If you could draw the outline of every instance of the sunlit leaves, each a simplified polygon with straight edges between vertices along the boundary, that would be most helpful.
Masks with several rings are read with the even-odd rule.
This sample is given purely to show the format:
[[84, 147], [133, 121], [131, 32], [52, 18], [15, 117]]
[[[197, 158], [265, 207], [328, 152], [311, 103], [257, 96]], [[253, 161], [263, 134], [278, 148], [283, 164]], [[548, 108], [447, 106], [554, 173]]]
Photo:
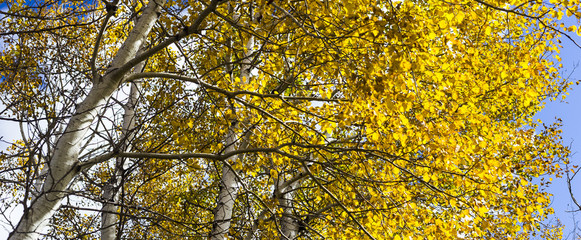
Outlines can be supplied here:
[[[558, 52], [558, 31], [579, 32], [579, 27], [559, 25], [558, 18], [579, 15], [578, 5], [568, 1], [536, 2], [508, 1], [411, 1], [371, 3], [364, 1], [226, 1], [204, 20], [199, 30], [147, 59], [145, 67], [135, 72], [164, 72], [178, 77], [131, 79], [140, 85], [133, 151], [171, 154], [196, 152], [220, 155], [226, 151], [224, 137], [230, 129], [240, 136], [236, 143], [239, 150], [249, 150], [233, 162], [210, 159], [129, 159], [123, 186], [121, 232], [129, 238], [174, 239], [178, 237], [200, 237], [209, 231], [222, 168], [235, 168], [241, 191], [236, 201], [230, 236], [244, 238], [253, 228], [256, 236], [266, 239], [280, 237], [279, 219], [286, 217], [276, 197], [276, 187], [290, 179], [301, 177], [293, 196], [292, 217], [302, 225], [302, 238], [356, 238], [368, 234], [378, 239], [501, 238], [526, 238], [530, 232], [541, 231], [539, 223], [550, 213], [549, 196], [532, 179], [561, 172], [558, 162], [567, 157], [568, 149], [562, 146], [556, 125], [536, 132], [532, 116], [542, 108], [542, 101], [564, 94], [568, 85], [558, 74]], [[18, 36], [8, 39], [1, 61], [2, 92], [14, 106], [10, 109], [21, 118], [37, 111], [38, 118], [72, 115], [76, 98], [84, 97], [92, 84], [89, 63], [97, 30], [105, 13], [102, 4], [84, 6], [85, 14], [67, 15], [78, 2], [68, 7], [49, 6], [45, 8], [54, 21], [5, 17], [3, 28]], [[96, 53], [96, 73], [101, 76], [125, 39], [143, 5], [139, 2], [122, 2], [105, 29], [101, 48]], [[207, 4], [199, 1], [169, 1], [160, 15], [159, 21], [143, 46], [146, 50], [188, 28]], [[120, 120], [111, 117], [110, 126], [102, 123], [120, 110], [110, 106], [127, 101], [121, 97], [110, 102], [99, 123], [105, 133], [93, 131], [100, 144], [88, 144], [90, 153], [112, 150], [118, 140]], [[98, 199], [99, 186], [113, 175], [114, 166], [108, 161], [86, 173], [87, 199]], [[67, 210], [61, 212], [63, 229], [57, 229], [58, 234], [72, 236], [71, 222], [92, 226], [91, 219]], [[51, 31], [21, 32], [36, 29], [59, 27]], [[65, 105], [57, 105], [61, 97], [69, 99]], [[121, 84], [118, 96], [122, 96], [125, 84]], [[544, 234], [558, 234], [549, 228]], [[21, 2], [13, 8], [24, 8]]]

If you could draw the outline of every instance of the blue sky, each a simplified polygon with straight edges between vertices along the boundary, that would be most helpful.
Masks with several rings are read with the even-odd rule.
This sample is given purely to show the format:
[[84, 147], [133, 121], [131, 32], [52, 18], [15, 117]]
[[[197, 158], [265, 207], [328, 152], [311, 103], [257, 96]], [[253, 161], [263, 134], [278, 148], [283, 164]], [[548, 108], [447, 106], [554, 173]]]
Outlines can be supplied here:
[[[581, 86], [573, 85], [568, 97], [563, 101], [558, 101], [548, 102], [545, 108], [534, 117], [546, 123], [553, 123], [557, 117], [562, 119], [562, 134], [564, 144], [570, 145], [572, 155], [570, 159], [572, 164], [581, 166]], [[575, 219], [581, 225], [581, 212], [576, 213], [570, 212], [575, 206], [572, 201], [568, 190], [567, 183], [565, 178], [554, 179], [552, 186], [548, 190], [553, 194], [552, 201], [552, 206], [555, 210], [555, 214], [550, 220], [554, 223], [557, 217], [565, 227], [563, 231], [563, 239], [577, 239], [573, 234], [575, 223]], [[575, 82], [581, 79], [581, 48], [577, 47], [569, 40], [564, 38], [561, 53], [563, 67], [562, 76], [568, 77], [571, 82]], [[581, 201], [581, 174], [574, 181], [572, 185], [573, 194]], [[577, 43], [581, 43], [581, 37], [574, 35], [570, 35]], [[568, 19], [566, 23], [579, 25], [578, 21]], [[576, 232], [581, 235], [581, 229]]]

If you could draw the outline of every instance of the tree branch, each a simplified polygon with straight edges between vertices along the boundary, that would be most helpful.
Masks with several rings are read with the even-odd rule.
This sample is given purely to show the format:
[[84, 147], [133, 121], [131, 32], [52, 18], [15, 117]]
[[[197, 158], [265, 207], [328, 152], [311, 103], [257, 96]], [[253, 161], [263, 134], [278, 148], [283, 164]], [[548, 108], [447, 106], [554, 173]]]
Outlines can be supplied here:
[[202, 11], [191, 26], [185, 28], [176, 35], [172, 37], [167, 39], [162, 42], [139, 55], [129, 61], [119, 68], [118, 71], [123, 72], [127, 71], [140, 62], [150, 57], [169, 46], [171, 44], [177, 42], [183, 38], [187, 36], [195, 33], [199, 33], [201, 24], [209, 14], [215, 11], [217, 6], [221, 3], [229, 2], [227, 0], [212, 0], [208, 6]]
[[197, 84], [202, 87], [206, 88], [225, 95], [230, 98], [235, 97], [239, 95], [249, 95], [258, 97], [263, 98], [273, 98], [285, 100], [294, 100], [315, 101], [330, 102], [334, 102], [349, 101], [345, 99], [332, 99], [316, 97], [288, 97], [282, 96], [278, 94], [263, 94], [245, 90], [239, 91], [228, 91], [217, 86], [210, 84], [198, 79], [185, 76], [177, 74], [161, 72], [144, 72], [142, 73], [137, 73], [131, 74], [126, 77], [124, 81], [127, 82], [133, 81], [138, 79], [149, 78], [166, 78], [185, 81]]
[[256, 148], [236, 150], [223, 154], [201, 153], [193, 153], [173, 154], [159, 153], [137, 152], [128, 152], [118, 153], [112, 152], [101, 155], [79, 163], [78, 167], [81, 171], [89, 168], [96, 164], [104, 162], [112, 158], [117, 157], [140, 158], [174, 159], [202, 158], [207, 159], [222, 161], [236, 155], [250, 153], [277, 153], [285, 156], [289, 156], [290, 154], [280, 150], [280, 148], [291, 145], [291, 143], [280, 145], [274, 148]]

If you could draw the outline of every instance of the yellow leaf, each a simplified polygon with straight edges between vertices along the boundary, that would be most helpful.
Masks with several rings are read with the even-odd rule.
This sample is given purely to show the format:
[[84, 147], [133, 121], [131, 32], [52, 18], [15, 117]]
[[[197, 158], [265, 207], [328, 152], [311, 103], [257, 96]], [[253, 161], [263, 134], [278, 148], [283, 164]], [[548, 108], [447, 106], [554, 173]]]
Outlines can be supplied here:
[[430, 32], [428, 35], [428, 39], [432, 40], [436, 38], [437, 36], [434, 32]]
[[501, 79], [506, 80], [507, 79], [509, 75], [508, 72], [504, 71], [502, 71], [501, 74]]
[[426, 175], [425, 173], [422, 177], [422, 180], [425, 182], [430, 182], [428, 181], [432, 178], [431, 177], [430, 175], [426, 173]]
[[486, 26], [485, 31], [485, 35], [490, 35], [492, 31], [492, 28], [490, 26]]
[[411, 67], [411, 63], [405, 59], [403, 59], [400, 63], [400, 65], [403, 71], [408, 71]]
[[400, 169], [399, 168], [394, 166], [392, 169], [392, 173], [395, 175], [399, 175], [400, 171]]
[[451, 13], [446, 13], [444, 14], [445, 18], [449, 21], [453, 21], [451, 20], [454, 19], [455, 15]]

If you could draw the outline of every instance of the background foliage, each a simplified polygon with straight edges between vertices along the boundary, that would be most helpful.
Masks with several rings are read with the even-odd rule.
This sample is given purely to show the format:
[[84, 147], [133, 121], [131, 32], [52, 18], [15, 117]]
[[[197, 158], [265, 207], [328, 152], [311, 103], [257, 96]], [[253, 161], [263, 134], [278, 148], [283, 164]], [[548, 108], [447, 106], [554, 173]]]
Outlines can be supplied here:
[[[559, 74], [559, 36], [578, 33], [577, 27], [560, 25], [562, 15], [581, 17], [577, 1], [386, 1], [176, 1], [143, 3], [139, 1], [6, 2], [0, 26], [4, 44], [0, 60], [1, 118], [21, 122], [22, 139], [1, 154], [2, 211], [19, 204], [28, 212], [41, 197], [50, 195], [63, 182], [66, 190], [58, 192], [58, 205], [45, 231], [47, 238], [102, 238], [108, 228], [120, 239], [230, 238], [247, 239], [374, 238], [378, 239], [441, 238], [559, 238], [560, 229], [540, 224], [552, 211], [545, 185], [563, 172], [560, 164], [567, 163], [568, 149], [562, 145], [558, 125], [546, 125], [543, 131], [534, 131], [540, 123], [531, 119], [545, 100], [566, 94], [568, 84]], [[76, 118], [88, 114], [86, 127], [71, 130]], [[137, 27], [146, 21], [153, 11], [156, 18], [149, 31]], [[59, 141], [80, 131], [84, 133], [74, 142]], [[60, 153], [68, 143], [74, 153], [64, 159]], [[26, 213], [14, 227], [21, 226], [35, 213]], [[114, 225], [102, 225], [103, 219], [113, 216]], [[124, 55], [131, 43], [140, 51]], [[87, 102], [95, 97], [103, 100], [88, 108]], [[55, 178], [62, 167], [68, 173]]]

